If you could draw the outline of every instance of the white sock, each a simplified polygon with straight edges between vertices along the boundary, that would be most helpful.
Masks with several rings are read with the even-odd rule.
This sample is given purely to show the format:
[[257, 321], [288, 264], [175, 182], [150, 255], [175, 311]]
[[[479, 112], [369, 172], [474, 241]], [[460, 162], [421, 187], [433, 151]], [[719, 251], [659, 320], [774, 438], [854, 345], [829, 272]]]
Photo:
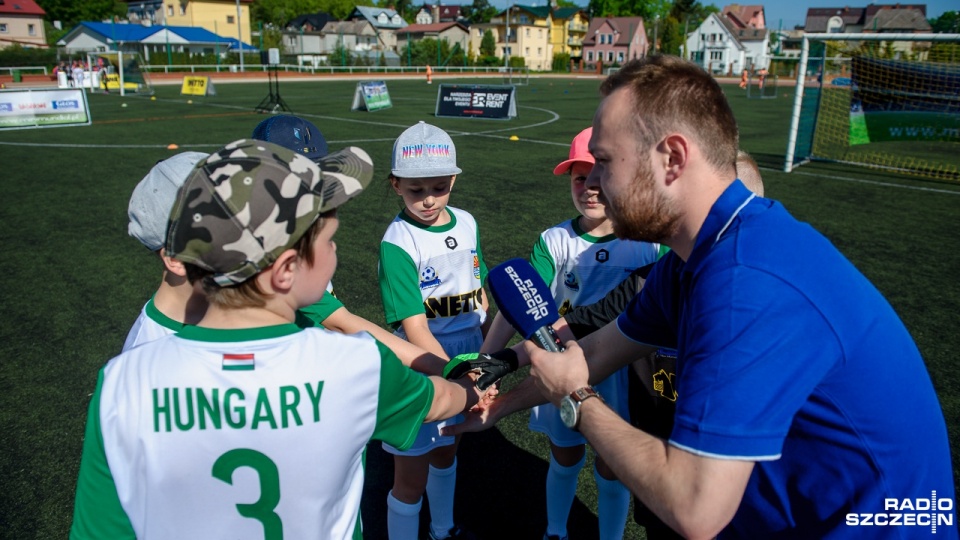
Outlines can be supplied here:
[[550, 463], [546, 480], [547, 519], [547, 535], [556, 535], [562, 538], [567, 535], [567, 523], [569, 515], [576, 492], [578, 481], [578, 474], [585, 461], [585, 454], [579, 462], [569, 467], [565, 467], [557, 463], [551, 452]]
[[422, 504], [422, 498], [413, 504], [404, 503], [395, 498], [391, 492], [388, 494], [387, 501], [388, 510], [387, 515], [388, 537], [392, 540], [417, 540], [419, 531], [419, 515]]
[[630, 491], [618, 480], [609, 480], [602, 477], [594, 466], [594, 475], [598, 489], [598, 504], [599, 536], [600, 540], [622, 539], [629, 510], [630, 498]]
[[431, 519], [431, 530], [434, 536], [439, 539], [446, 538], [449, 531], [455, 526], [453, 517], [456, 480], [457, 461], [455, 457], [453, 463], [449, 468], [439, 469], [430, 465], [426, 491], [430, 504], [429, 504]]

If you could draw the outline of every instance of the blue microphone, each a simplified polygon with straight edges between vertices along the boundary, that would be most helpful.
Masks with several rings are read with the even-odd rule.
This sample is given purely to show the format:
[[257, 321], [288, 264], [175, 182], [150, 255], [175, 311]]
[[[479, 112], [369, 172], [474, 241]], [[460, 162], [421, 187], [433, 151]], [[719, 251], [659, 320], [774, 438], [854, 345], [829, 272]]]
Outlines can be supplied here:
[[530, 339], [547, 351], [558, 352], [566, 350], [551, 325], [559, 319], [558, 309], [547, 285], [527, 260], [515, 257], [495, 267], [489, 271], [487, 278], [491, 293], [505, 319], [525, 339]]

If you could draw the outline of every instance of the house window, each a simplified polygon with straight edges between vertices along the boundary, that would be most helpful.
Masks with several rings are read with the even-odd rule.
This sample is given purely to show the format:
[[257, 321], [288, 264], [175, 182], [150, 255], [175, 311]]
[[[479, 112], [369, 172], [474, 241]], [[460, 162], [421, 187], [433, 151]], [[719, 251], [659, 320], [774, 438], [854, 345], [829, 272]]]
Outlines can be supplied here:
[[519, 20], [520, 24], [529, 24], [529, 18], [526, 16], [528, 15], [520, 15]]
[[723, 60], [723, 51], [711, 51], [710, 54], [710, 59], [713, 60]]
[[543, 56], [543, 52], [542, 47], [538, 47], [537, 49], [537, 53], [538, 57], [542, 57]]
[[226, 19], [227, 24], [234, 24], [235, 22], [235, 17], [232, 15], [228, 15], [227, 14]]
[[530, 48], [526, 46], [524, 54], [527, 57], [531, 56], [530, 55]]
[[171, 4], [172, 5], [167, 5], [167, 16], [168, 16], [172, 17], [174, 14], [173, 5]]
[[528, 28], [525, 29], [525, 34], [528, 39], [530, 36], [530, 29]]
[[593, 60], [593, 51], [587, 51], [587, 60], [588, 62], [592, 62]]
[[607, 56], [608, 63], [609, 62], [613, 62], [614, 56], [614, 55], [613, 51], [608, 51]]
[[380, 13], [377, 18], [378, 22], [379, 22], [383, 24], [387, 23], [388, 21], [387, 15], [384, 13]]
[[8, 28], [6, 23], [0, 23], [0, 33], [6, 33], [8, 32]]
[[539, 29], [538, 32], [538, 37], [541, 38], [543, 37], [543, 29]]
[[186, 13], [185, 5], [183, 4], [182, 3], [179, 7], [179, 15], [184, 16]]
[[37, 35], [36, 34], [36, 28], [34, 24], [28, 24], [28, 35], [33, 36]]
[[624, 61], [624, 53], [621, 51], [620, 50], [617, 54], [617, 61], [621, 63]]

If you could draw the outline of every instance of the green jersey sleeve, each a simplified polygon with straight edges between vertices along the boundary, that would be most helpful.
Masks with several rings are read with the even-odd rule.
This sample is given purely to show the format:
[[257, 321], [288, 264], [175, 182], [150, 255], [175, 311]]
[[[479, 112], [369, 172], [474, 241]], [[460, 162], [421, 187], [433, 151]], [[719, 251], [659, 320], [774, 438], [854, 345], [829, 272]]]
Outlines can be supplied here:
[[380, 258], [378, 272], [380, 287], [386, 322], [395, 327], [405, 318], [425, 313], [422, 297], [419, 286], [419, 279], [417, 267], [410, 255], [401, 248], [388, 242], [381, 242], [380, 249]]
[[328, 292], [323, 295], [320, 301], [309, 306], [300, 309], [299, 311], [305, 316], [318, 325], [322, 325], [324, 320], [337, 310], [343, 307], [343, 303], [332, 294]]
[[401, 450], [406, 450], [412, 445], [432, 405], [434, 396], [434, 386], [427, 377], [404, 366], [391, 350], [381, 343], [377, 342], [381, 358], [381, 370], [376, 425], [372, 438], [385, 442]]
[[530, 258], [531, 264], [547, 285], [551, 284], [556, 274], [556, 264], [542, 235], [541, 235], [536, 243], [533, 247]]
[[74, 517], [70, 532], [70, 540], [103, 539], [135, 539], [135, 534], [130, 521], [121, 505], [114, 481], [106, 459], [100, 423], [100, 399], [104, 375], [103, 368], [99, 373], [96, 388], [90, 402], [75, 499]]

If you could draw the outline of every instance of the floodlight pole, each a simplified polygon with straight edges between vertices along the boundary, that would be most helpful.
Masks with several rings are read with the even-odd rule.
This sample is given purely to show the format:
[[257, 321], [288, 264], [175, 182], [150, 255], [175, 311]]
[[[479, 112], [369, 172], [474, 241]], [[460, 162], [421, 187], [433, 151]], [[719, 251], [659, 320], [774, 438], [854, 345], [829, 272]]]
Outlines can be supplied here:
[[509, 57], [508, 49], [509, 47], [509, 33], [510, 13], [512, 9], [512, 4], [507, 8], [506, 15], [506, 33], [504, 39], [504, 67], [508, 67]]
[[242, 34], [241, 17], [241, 13], [240, 0], [236, 0], [237, 16], [238, 38], [238, 44], [240, 52], [240, 71], [244, 73], [244, 64]]

